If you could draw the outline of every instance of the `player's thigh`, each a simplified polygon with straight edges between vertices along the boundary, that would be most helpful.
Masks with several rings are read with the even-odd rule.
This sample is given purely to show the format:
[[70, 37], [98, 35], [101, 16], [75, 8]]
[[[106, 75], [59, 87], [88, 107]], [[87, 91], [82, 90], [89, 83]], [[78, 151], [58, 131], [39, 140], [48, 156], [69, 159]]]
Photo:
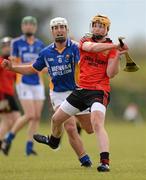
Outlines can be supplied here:
[[36, 119], [39, 119], [41, 115], [42, 110], [44, 102], [43, 100], [34, 100], [34, 105], [35, 115]]
[[64, 126], [65, 130], [68, 132], [76, 131], [77, 133], [76, 120], [75, 116], [71, 116], [70, 118], [65, 121]]
[[29, 100], [33, 99], [33, 89], [31, 85], [25, 84], [21, 82], [22, 83], [17, 84], [16, 87], [17, 94], [19, 99], [22, 100]]
[[33, 90], [33, 86], [31, 85], [25, 84], [21, 82], [21, 83], [16, 86], [16, 88], [18, 96], [19, 99], [25, 115], [27, 116], [27, 118], [31, 119], [35, 117], [35, 112], [33, 98], [34, 94]]
[[12, 119], [13, 113], [11, 112], [7, 112], [9, 113], [3, 113], [2, 118], [2, 122], [0, 123], [4, 124], [2, 125], [8, 128], [6, 129], [10, 129], [14, 123], [13, 118]]
[[57, 125], [61, 125], [63, 123], [72, 116], [70, 116], [70, 115], [65, 112], [60, 108], [58, 108], [55, 112], [52, 117], [52, 122]]
[[76, 115], [77, 120], [80, 124], [83, 129], [88, 133], [90, 134], [93, 133], [93, 130], [90, 117], [90, 113], [86, 114], [84, 114]]
[[35, 111], [34, 106], [34, 102], [31, 98], [30, 100], [20, 99], [20, 102], [23, 109], [24, 113], [27, 117], [31, 119], [35, 118]]
[[71, 91], [61, 92], [57, 92], [50, 90], [50, 97], [51, 103], [53, 107], [54, 110], [56, 111], [56, 110], [63, 102], [69, 95], [70, 93], [71, 95]]
[[43, 84], [38, 84], [40, 85], [33, 85], [32, 87], [33, 97], [34, 107], [35, 115], [35, 119], [39, 119], [40, 118], [43, 106], [43, 104], [45, 97], [45, 93]]
[[12, 117], [13, 122], [15, 123], [17, 120], [21, 115], [22, 114], [18, 111], [13, 111], [12, 114], [11, 119]]
[[91, 120], [92, 126], [96, 126], [103, 127], [104, 125], [105, 119], [106, 109], [105, 105], [101, 104], [103, 103], [96, 102], [92, 104], [91, 109]]
[[40, 85], [32, 85], [33, 101], [34, 100], [44, 101], [45, 99], [45, 94], [44, 85], [42, 84], [38, 84]]
[[96, 110], [98, 111], [95, 111], [91, 112], [91, 122], [94, 129], [97, 128], [97, 129], [102, 128], [104, 127], [105, 119], [105, 114], [103, 112]]

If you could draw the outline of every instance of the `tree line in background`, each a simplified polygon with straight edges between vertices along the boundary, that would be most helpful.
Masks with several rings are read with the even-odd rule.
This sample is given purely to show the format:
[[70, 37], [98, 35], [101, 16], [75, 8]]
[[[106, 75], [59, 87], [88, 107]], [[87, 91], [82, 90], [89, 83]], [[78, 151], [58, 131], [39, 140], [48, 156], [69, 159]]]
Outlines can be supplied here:
[[37, 36], [44, 40], [46, 39], [41, 32], [42, 32], [42, 29], [45, 22], [52, 13], [52, 9], [48, 7], [48, 9], [46, 6], [46, 9], [40, 9], [30, 6], [27, 5], [17, 1], [15, 2], [14, 2], [4, 6], [0, 6], [0, 20], [1, 32], [0, 36], [6, 36], [8, 35], [12, 37], [16, 37], [20, 35], [21, 33], [21, 21], [24, 16], [31, 16], [29, 15], [36, 17], [38, 21], [38, 27]]

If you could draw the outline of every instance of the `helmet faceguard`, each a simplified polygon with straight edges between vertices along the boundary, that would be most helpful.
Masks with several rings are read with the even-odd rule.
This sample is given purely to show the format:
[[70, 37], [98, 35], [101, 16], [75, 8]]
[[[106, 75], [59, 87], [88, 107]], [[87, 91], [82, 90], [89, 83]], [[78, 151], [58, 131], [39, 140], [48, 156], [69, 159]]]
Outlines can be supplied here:
[[62, 43], [66, 41], [66, 38], [62, 35], [60, 35], [56, 37], [55, 40], [56, 43]]

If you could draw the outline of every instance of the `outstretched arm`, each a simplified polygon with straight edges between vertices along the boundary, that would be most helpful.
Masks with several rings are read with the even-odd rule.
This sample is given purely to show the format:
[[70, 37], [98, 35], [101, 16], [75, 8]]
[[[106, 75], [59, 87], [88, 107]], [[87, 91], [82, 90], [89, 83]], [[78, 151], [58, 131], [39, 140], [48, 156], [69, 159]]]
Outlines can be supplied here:
[[99, 52], [109, 50], [116, 49], [120, 51], [120, 54], [126, 53], [122, 50], [124, 50], [128, 47], [127, 46], [125, 43], [124, 45], [121, 49], [121, 45], [120, 44], [106, 43], [98, 42], [100, 43], [91, 42], [87, 41], [83, 43], [82, 46], [82, 50], [89, 52], [94, 52], [92, 53]]
[[6, 59], [4, 59], [1, 65], [2, 67], [6, 69], [17, 73], [24, 74], [32, 74], [37, 72], [38, 71], [34, 69], [36, 68], [33, 68], [32, 64], [26, 65], [13, 65], [12, 62]]
[[116, 48], [116, 49], [120, 46], [115, 44], [109, 43], [102, 43], [88, 42], [84, 42], [82, 46], [82, 50], [89, 52], [99, 52], [107, 50], [112, 50], [110, 49]]

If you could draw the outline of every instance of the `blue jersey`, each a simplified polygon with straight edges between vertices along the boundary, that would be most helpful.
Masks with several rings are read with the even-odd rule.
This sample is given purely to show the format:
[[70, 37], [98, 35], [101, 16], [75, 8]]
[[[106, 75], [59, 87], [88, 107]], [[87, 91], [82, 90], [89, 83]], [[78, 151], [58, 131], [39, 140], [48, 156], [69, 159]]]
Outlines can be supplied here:
[[70, 90], [74, 90], [76, 87], [75, 78], [74, 73], [75, 75], [75, 64], [78, 63], [79, 59], [79, 51], [77, 45], [74, 43], [69, 39], [68, 38], [66, 45], [66, 46], [62, 52], [59, 52], [56, 48], [55, 43], [50, 44], [50, 45], [45, 48], [40, 52], [39, 56], [33, 66], [36, 70], [40, 71], [45, 67], [49, 68], [48, 69], [48, 72], [51, 78], [51, 81], [53, 85], [52, 90], [56, 92], [62, 92]]
[[[30, 63], [35, 61], [38, 57], [39, 52], [44, 48], [44, 43], [41, 41], [37, 39], [35, 39], [34, 43], [32, 45], [28, 44], [24, 35], [23, 35], [19, 37], [14, 39], [12, 42], [11, 47], [11, 55], [16, 57], [19, 58], [20, 58], [21, 63]], [[24, 83], [32, 85], [36, 85], [40, 83], [40, 79], [38, 73], [34, 73], [36, 74], [27, 75], [23, 75], [21, 81]]]

